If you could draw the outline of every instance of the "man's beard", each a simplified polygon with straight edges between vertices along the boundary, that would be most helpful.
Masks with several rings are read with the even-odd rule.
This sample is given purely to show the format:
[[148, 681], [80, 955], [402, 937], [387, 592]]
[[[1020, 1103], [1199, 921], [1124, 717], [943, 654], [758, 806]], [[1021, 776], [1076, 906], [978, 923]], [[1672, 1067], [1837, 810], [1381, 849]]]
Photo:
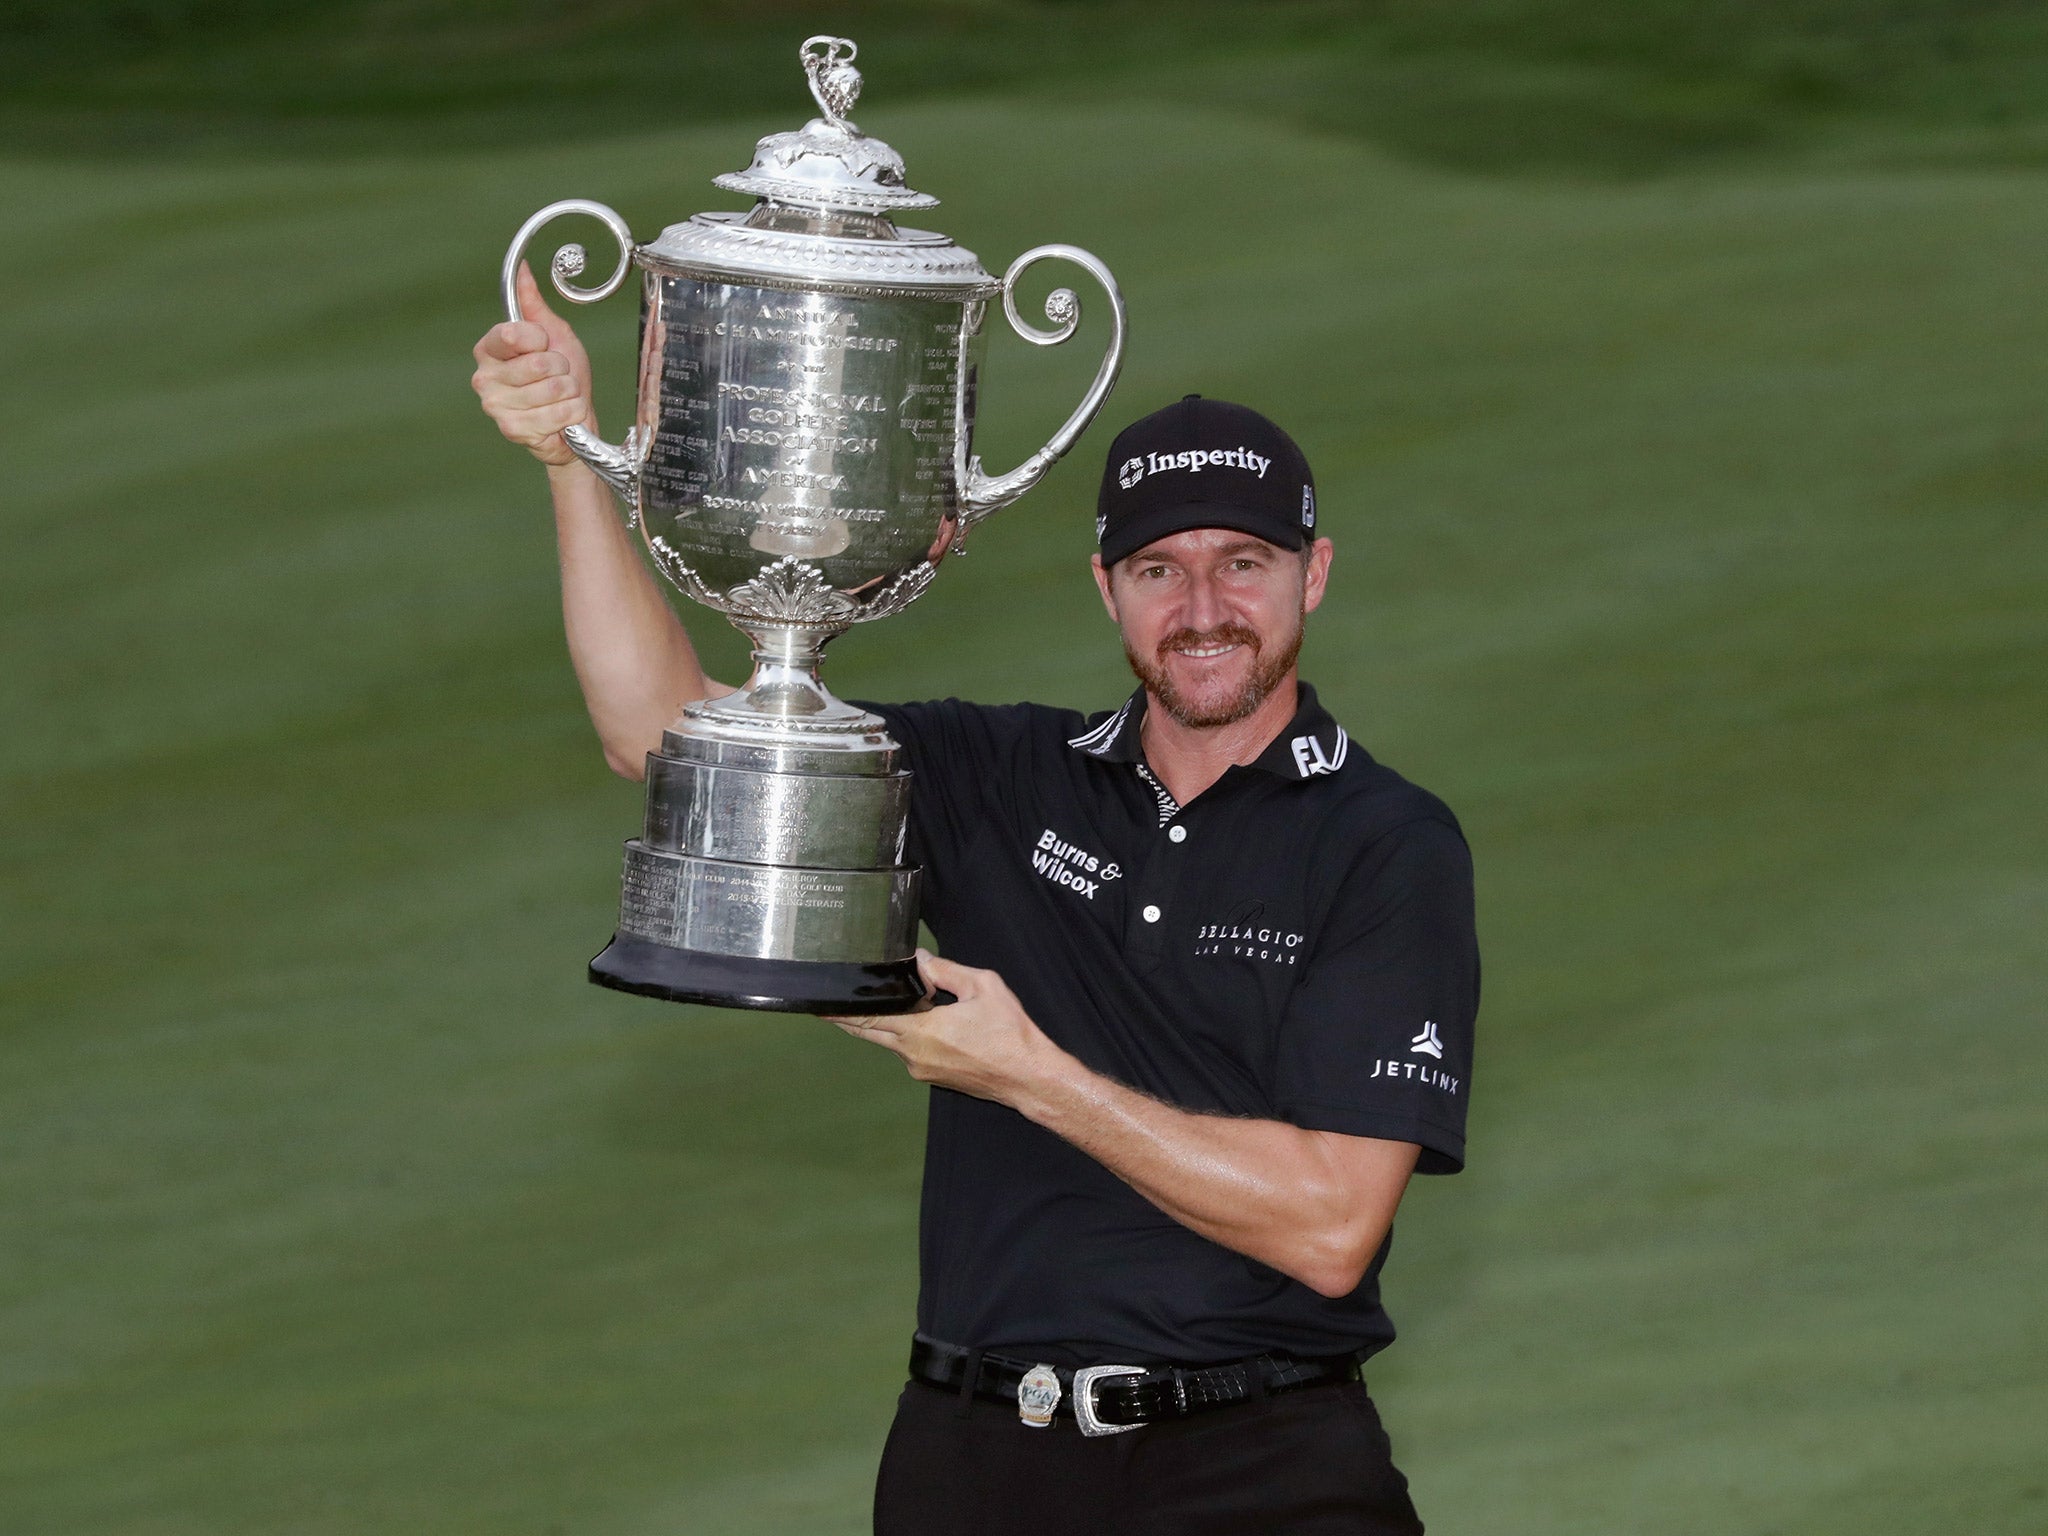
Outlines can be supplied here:
[[[1259, 636], [1247, 626], [1228, 622], [1206, 631], [1182, 628], [1163, 638], [1153, 659], [1141, 659], [1125, 642], [1127, 660], [1135, 675], [1175, 722], [1190, 729], [1207, 729], [1232, 724], [1249, 717], [1267, 700], [1294, 666], [1303, 643], [1304, 625], [1298, 621], [1293, 631], [1270, 656], [1266, 654]], [[1227, 697], [1207, 705], [1197, 705], [1182, 693], [1168, 672], [1163, 657], [1177, 649], [1229, 642], [1247, 647], [1254, 653], [1251, 669], [1238, 689]]]

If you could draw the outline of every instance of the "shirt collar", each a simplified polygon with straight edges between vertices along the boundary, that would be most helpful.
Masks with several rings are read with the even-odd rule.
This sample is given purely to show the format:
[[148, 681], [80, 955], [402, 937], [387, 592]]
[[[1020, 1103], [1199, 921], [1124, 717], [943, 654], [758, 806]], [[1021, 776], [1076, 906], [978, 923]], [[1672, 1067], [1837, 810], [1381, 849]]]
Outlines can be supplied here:
[[[1338, 772], [1349, 758], [1350, 742], [1345, 729], [1321, 706], [1311, 685], [1299, 682], [1297, 710], [1291, 720], [1248, 767], [1288, 780], [1302, 780]], [[1115, 711], [1093, 720], [1089, 728], [1067, 743], [1078, 751], [1103, 762], [1143, 764], [1142, 725], [1148, 701], [1142, 685]]]

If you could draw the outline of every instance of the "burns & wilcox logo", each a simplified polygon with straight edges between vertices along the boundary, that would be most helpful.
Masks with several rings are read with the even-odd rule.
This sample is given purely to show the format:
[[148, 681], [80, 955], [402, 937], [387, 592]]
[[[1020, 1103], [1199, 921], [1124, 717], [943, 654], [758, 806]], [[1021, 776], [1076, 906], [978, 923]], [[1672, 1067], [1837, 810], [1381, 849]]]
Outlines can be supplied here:
[[1043, 831], [1031, 853], [1032, 867], [1045, 878], [1075, 891], [1085, 899], [1092, 900], [1102, 883], [1120, 878], [1122, 872], [1116, 863], [1104, 861], [1083, 849], [1062, 839], [1049, 827]]

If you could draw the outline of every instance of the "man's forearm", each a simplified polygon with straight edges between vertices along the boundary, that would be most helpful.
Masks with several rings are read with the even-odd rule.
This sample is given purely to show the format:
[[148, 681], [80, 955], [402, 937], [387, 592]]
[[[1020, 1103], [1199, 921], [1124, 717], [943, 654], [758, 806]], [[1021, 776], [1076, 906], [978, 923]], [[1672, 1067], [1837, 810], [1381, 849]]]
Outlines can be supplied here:
[[609, 764], [620, 774], [637, 780], [645, 774], [644, 759], [685, 702], [730, 690], [706, 678], [689, 637], [644, 562], [604, 483], [581, 461], [548, 468], [558, 538], [565, 633], [574, 669]]
[[914, 1078], [1009, 1106], [1091, 1156], [1173, 1219], [1208, 1239], [1270, 1266], [1329, 1297], [1354, 1291], [1383, 1241], [1420, 1152], [1415, 1144], [1306, 1129], [1277, 1121], [1200, 1114], [1169, 1105], [1093, 1072], [1044, 1034], [997, 972], [966, 966], [919, 950], [918, 961], [926, 986], [953, 992], [956, 1001], [920, 1012], [836, 1018], [840, 1029], [897, 1053]]
[[1011, 1098], [1013, 1107], [1099, 1161], [1169, 1216], [1204, 1237], [1261, 1262], [1329, 1296], [1347, 1295], [1359, 1283], [1391, 1224], [1419, 1150], [1411, 1144], [1313, 1131], [1282, 1122], [1201, 1114], [1174, 1107], [1090, 1071], [1062, 1051], [1029, 1077]]

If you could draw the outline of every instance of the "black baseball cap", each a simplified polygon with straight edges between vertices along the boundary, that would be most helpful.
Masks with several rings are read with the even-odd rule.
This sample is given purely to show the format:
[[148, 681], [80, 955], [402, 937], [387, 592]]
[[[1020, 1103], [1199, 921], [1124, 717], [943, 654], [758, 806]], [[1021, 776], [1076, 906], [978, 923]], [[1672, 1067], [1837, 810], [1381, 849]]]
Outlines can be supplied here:
[[1110, 448], [1098, 498], [1097, 533], [1103, 565], [1111, 566], [1159, 538], [1190, 529], [1220, 527], [1249, 533], [1283, 548], [1298, 550], [1314, 537], [1316, 511], [1313, 479], [1301, 450], [1288, 435], [1266, 417], [1244, 406], [1191, 394], [1125, 428]]

